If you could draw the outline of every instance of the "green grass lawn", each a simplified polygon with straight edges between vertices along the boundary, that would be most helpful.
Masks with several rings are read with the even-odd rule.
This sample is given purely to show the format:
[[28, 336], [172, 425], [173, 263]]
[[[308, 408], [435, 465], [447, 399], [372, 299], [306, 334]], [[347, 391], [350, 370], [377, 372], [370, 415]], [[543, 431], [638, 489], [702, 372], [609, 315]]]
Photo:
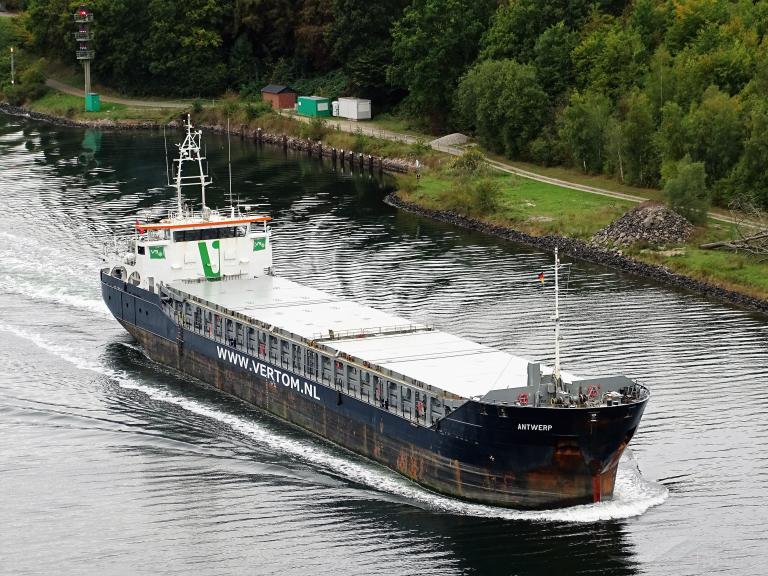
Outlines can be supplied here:
[[[490, 177], [501, 185], [502, 193], [498, 210], [492, 214], [485, 215], [485, 219], [496, 224], [507, 225], [534, 235], [560, 234], [581, 238], [587, 238], [622, 214], [632, 206], [631, 202], [582, 192], [502, 173], [491, 173]], [[415, 191], [407, 193], [410, 200], [434, 209], [444, 209], [444, 195], [454, 184], [452, 177], [430, 171], [422, 176]]]
[[176, 110], [156, 109], [144, 107], [131, 107], [126, 105], [101, 101], [101, 108], [100, 112], [84, 112], [84, 98], [51, 90], [43, 97], [29, 104], [30, 109], [38, 112], [80, 120], [89, 120], [108, 119], [117, 121], [126, 120], [164, 122], [178, 114]]
[[[497, 209], [491, 213], [482, 215], [468, 214], [490, 223], [506, 226], [536, 236], [551, 234], [587, 240], [596, 232], [636, 205], [630, 202], [564, 188], [511, 175], [491, 174], [492, 178], [500, 183], [502, 192]], [[733, 238], [735, 234], [734, 226], [710, 219], [706, 226], [698, 227], [688, 243], [677, 246], [667, 246], [656, 249], [638, 246], [625, 249], [624, 253], [643, 262], [664, 266], [675, 272], [728, 289], [760, 298], [768, 298], [768, 264], [754, 255], [716, 250], [704, 250], [698, 247], [704, 243]], [[401, 197], [424, 207], [439, 210], [449, 209], [451, 191], [455, 189], [456, 179], [438, 170], [424, 174], [418, 182], [412, 177], [399, 177]]]

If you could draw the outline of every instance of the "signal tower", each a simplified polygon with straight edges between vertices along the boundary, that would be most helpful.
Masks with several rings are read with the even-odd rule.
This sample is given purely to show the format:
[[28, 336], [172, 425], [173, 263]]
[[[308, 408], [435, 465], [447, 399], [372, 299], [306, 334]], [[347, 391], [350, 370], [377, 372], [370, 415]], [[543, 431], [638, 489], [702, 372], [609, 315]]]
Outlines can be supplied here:
[[85, 96], [85, 111], [99, 111], [100, 107], [99, 96], [91, 91], [91, 62], [95, 56], [95, 52], [92, 48], [93, 33], [91, 29], [94, 19], [93, 13], [84, 5], [80, 5], [74, 15], [74, 20], [77, 26], [77, 31], [73, 34], [77, 43], [76, 58], [83, 63], [85, 82], [84, 90]]

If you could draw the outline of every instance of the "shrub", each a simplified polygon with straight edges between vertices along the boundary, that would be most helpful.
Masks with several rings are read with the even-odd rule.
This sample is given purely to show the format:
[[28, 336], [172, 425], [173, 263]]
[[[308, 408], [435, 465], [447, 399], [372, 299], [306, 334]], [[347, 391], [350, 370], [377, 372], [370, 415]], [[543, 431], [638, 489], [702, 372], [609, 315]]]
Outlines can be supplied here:
[[475, 148], [469, 148], [459, 156], [453, 159], [449, 166], [449, 171], [454, 174], [460, 176], [470, 176], [481, 175], [487, 173], [488, 168], [486, 160], [483, 154]]
[[475, 184], [473, 190], [473, 197], [475, 206], [478, 213], [482, 215], [490, 214], [498, 210], [502, 195], [502, 191], [500, 183], [496, 179], [490, 178], [484, 178]]
[[246, 104], [245, 109], [245, 113], [247, 121], [251, 121], [263, 116], [271, 111], [271, 106], [269, 103], [261, 101], [257, 101]]
[[199, 99], [195, 99], [192, 105], [192, 109], [193, 113], [198, 114], [202, 112], [203, 110], [203, 105], [201, 100]]
[[327, 122], [321, 118], [312, 118], [312, 120], [308, 123], [303, 124], [300, 130], [300, 134], [302, 138], [306, 138], [314, 140], [322, 140], [328, 132]]
[[704, 162], [692, 162], [690, 156], [686, 155], [683, 159], [678, 162], [676, 168], [676, 174], [668, 179], [664, 187], [665, 197], [670, 208], [683, 216], [693, 223], [698, 224], [703, 223], [706, 219], [711, 202], [711, 198], [706, 186], [706, 174]]
[[431, 151], [431, 147], [428, 142], [420, 138], [410, 145], [410, 149], [408, 155], [409, 158], [413, 159], [420, 158], [424, 156]]

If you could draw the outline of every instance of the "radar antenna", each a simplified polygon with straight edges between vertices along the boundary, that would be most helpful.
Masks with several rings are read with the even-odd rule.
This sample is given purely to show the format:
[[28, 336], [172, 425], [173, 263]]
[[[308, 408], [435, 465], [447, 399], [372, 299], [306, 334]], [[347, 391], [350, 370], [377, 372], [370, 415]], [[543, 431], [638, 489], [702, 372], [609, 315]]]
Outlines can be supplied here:
[[[203, 162], [207, 158], [201, 154], [200, 144], [202, 131], [198, 130], [193, 132], [190, 115], [187, 113], [186, 124], [186, 137], [183, 143], [177, 146], [179, 150], [179, 157], [173, 161], [178, 164], [175, 168], [174, 185], [176, 189], [177, 197], [177, 208], [180, 215], [182, 214], [183, 206], [181, 190], [183, 186], [191, 186], [199, 184], [201, 189], [202, 210], [203, 214], [208, 213], [205, 198], [205, 187], [213, 182], [207, 174], [203, 167]], [[198, 164], [199, 175], [183, 176], [182, 171], [184, 162], [192, 162]]]

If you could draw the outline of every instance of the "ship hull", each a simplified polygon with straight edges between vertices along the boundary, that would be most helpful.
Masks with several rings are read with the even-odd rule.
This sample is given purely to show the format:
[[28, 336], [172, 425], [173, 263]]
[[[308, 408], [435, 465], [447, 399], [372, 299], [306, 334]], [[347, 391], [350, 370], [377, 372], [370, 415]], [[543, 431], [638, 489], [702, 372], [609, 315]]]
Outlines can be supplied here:
[[[432, 491], [474, 502], [514, 508], [541, 509], [593, 502], [612, 498], [618, 460], [638, 427], [646, 401], [633, 404], [587, 409], [508, 407], [501, 415], [494, 406], [469, 401], [431, 427], [420, 426], [390, 411], [321, 384], [293, 386], [290, 371], [255, 358], [180, 327], [162, 313], [158, 296], [102, 273], [103, 298], [118, 321], [134, 336], [152, 360], [173, 368], [345, 448], [387, 466]], [[282, 383], [262, 376], [268, 371], [287, 375]]]

